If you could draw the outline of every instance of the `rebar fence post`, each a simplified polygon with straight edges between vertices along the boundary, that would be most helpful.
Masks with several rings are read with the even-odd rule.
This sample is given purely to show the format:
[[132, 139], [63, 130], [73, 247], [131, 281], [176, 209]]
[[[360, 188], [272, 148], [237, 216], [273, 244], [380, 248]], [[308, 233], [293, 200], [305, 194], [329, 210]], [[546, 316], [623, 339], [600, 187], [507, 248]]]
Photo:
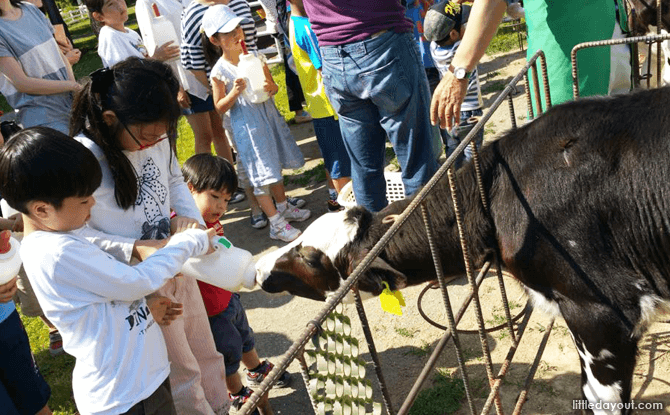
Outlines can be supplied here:
[[465, 362], [456, 328], [457, 324], [454, 318], [453, 309], [450, 301], [437, 246], [435, 243], [432, 222], [424, 201], [421, 205], [421, 211], [430, 248], [444, 303], [447, 316], [448, 330], [451, 336], [443, 336], [426, 363], [422, 372], [410, 391], [405, 401], [399, 410], [398, 415], [404, 415], [408, 413], [420, 389], [428, 375], [434, 367], [446, 344], [450, 337], [453, 339], [456, 356], [459, 368], [464, 385], [469, 408], [472, 415], [476, 413]]
[[[490, 385], [492, 385], [494, 380], [493, 366], [485, 330], [485, 326], [478, 291], [478, 287], [475, 283], [474, 277], [472, 271], [472, 267], [468, 244], [465, 238], [465, 234], [462, 215], [454, 175], [453, 168], [449, 168], [447, 172], [456, 221], [462, 250], [465, 263], [466, 274], [471, 288], [475, 293], [473, 299], [475, 303], [475, 313], [482, 350], [485, 358], [485, 366]], [[499, 396], [495, 397], [496, 413], [500, 415], [503, 413], [501, 400]]]
[[364, 307], [357, 288], [355, 288], [354, 293], [356, 308], [359, 316], [366, 340], [371, 356], [374, 370], [381, 390], [383, 402], [387, 412], [389, 415], [394, 414], [390, 397], [389, 392], [382, 373], [381, 366], [372, 335], [364, 309]]

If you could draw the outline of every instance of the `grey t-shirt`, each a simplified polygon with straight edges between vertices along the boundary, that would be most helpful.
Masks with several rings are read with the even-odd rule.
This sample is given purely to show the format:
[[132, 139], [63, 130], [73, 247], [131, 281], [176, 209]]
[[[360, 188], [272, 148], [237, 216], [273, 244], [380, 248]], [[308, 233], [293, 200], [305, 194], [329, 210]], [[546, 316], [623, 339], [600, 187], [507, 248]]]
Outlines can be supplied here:
[[[53, 36], [53, 28], [44, 15], [33, 5], [26, 3], [20, 3], [22, 14], [20, 18], [14, 21], [0, 18], [0, 57], [10, 56], [16, 59], [19, 63], [28, 77], [55, 80], [69, 80], [66, 67], [57, 44]], [[0, 91], [5, 97], [12, 108], [19, 111], [19, 121], [25, 128], [40, 125], [54, 128], [68, 134], [69, 115], [72, 103], [72, 96], [70, 92], [51, 95], [34, 95], [19, 92], [4, 74], [0, 74]]]

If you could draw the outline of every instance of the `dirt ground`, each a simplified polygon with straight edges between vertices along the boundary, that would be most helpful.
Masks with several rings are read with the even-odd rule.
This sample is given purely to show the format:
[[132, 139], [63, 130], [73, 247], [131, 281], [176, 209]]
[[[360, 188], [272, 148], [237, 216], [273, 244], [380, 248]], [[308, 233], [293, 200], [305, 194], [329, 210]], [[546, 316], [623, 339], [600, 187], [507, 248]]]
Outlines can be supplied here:
[[[443, 332], [427, 323], [419, 313], [416, 302], [422, 287], [413, 287], [403, 291], [407, 304], [401, 317], [382, 312], [378, 301], [370, 299], [364, 303], [385, 378], [390, 391], [394, 411], [398, 410]], [[577, 414], [579, 410], [573, 410], [573, 400], [580, 397], [580, 367], [577, 353], [564, 322], [557, 320], [542, 358], [523, 414]], [[277, 362], [304, 330], [308, 321], [318, 314], [324, 303], [291, 296], [271, 296], [257, 290], [240, 294], [251, 325], [255, 332], [257, 349], [261, 357]], [[636, 402], [663, 402], [664, 410], [636, 412], [642, 414], [670, 413], [670, 324], [655, 324], [641, 342], [637, 367], [635, 371], [633, 397]], [[549, 320], [537, 311], [533, 315], [502, 387], [504, 409], [509, 413], [524, 382]], [[283, 244], [268, 238], [268, 229], [257, 230], [250, 227], [247, 201], [232, 206], [223, 221], [226, 235], [238, 246], [251, 251], [257, 258]], [[516, 52], [485, 59], [479, 67], [486, 106], [490, 104], [498, 93], [525, 64], [524, 53]], [[299, 371], [299, 364], [295, 360], [288, 368], [294, 375], [293, 384], [288, 388], [271, 390], [270, 401], [277, 414], [292, 415], [313, 414], [311, 404]], [[462, 350], [466, 359], [478, 411], [482, 408], [489, 389], [478, 335], [461, 335]], [[326, 213], [327, 192], [324, 183], [303, 187], [289, 183], [288, 194], [305, 198], [314, 218]], [[497, 323], [502, 315], [499, 291], [495, 278], [486, 278], [480, 291], [487, 327]], [[306, 170], [318, 164], [320, 156], [311, 124], [292, 125], [292, 131], [307, 160]], [[487, 335], [496, 374], [511, 344], [510, 334], [500, 331]], [[511, 126], [507, 103], [503, 105], [486, 126], [486, 139], [490, 140]], [[422, 307], [430, 317], [445, 324], [444, 307], [438, 290], [430, 290], [422, 302]], [[513, 315], [519, 313], [526, 301], [521, 289], [513, 280], [505, 278]], [[438, 361], [438, 368], [448, 374], [458, 370], [453, 346], [451, 342]], [[451, 283], [449, 288], [452, 304], [456, 309], [469, 289], [464, 277]], [[526, 103], [521, 88], [514, 99], [517, 123], [526, 122]], [[351, 317], [354, 335], [361, 344], [365, 343], [355, 309], [351, 304], [344, 313]], [[476, 328], [471, 306], [459, 329]], [[363, 358], [370, 363], [370, 356], [365, 346], [361, 346]], [[466, 400], [457, 414], [468, 413]], [[295, 225], [301, 229], [305, 228], [312, 220]], [[375, 390], [374, 401], [381, 402], [381, 395]], [[368, 375], [373, 371], [368, 364]]]

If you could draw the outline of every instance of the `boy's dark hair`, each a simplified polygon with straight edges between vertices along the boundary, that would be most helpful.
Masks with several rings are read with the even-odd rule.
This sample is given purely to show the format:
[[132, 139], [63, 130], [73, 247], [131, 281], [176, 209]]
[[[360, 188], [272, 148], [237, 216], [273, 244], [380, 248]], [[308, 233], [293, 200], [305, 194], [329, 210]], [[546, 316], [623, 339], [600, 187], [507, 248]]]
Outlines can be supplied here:
[[11, 207], [24, 214], [28, 213], [27, 204], [32, 201], [40, 201], [49, 203], [59, 210], [64, 199], [70, 197], [83, 197], [91, 195], [99, 187], [102, 177], [101, 168], [97, 159], [90, 150], [74, 139], [58, 131], [45, 127], [32, 127], [16, 133], [0, 150], [0, 192]]
[[232, 194], [238, 188], [238, 179], [233, 165], [224, 158], [210, 154], [202, 153], [191, 157], [182, 165], [182, 172], [187, 183], [190, 183], [196, 192], [202, 192], [207, 190], [224, 191]]
[[[203, 32], [201, 35], [203, 51], [205, 60], [210, 67], [214, 67], [219, 58], [222, 56], [222, 52], [221, 48], [211, 42], [208, 36]], [[218, 34], [213, 35], [217, 36]]]
[[[138, 182], [135, 170], [123, 151], [118, 139], [125, 126], [165, 121], [168, 126], [168, 134], [173, 154], [176, 153], [177, 125], [181, 112], [177, 99], [179, 83], [172, 70], [168, 65], [155, 60], [131, 57], [116, 64], [110, 69], [104, 69], [93, 72], [81, 90], [75, 95], [70, 120], [70, 135], [75, 136], [82, 133], [92, 140], [103, 150], [113, 176], [115, 197], [118, 206], [126, 210], [134, 205], [138, 196]], [[115, 126], [108, 126], [104, 121], [102, 113], [108, 109], [115, 113], [119, 121]]]

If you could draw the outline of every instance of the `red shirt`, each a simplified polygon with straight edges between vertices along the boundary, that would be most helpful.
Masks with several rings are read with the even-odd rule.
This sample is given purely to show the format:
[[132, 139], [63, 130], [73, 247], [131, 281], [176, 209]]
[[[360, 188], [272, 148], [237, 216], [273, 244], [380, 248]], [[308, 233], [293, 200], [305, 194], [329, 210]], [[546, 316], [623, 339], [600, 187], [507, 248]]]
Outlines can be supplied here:
[[[232, 295], [232, 292], [206, 283], [198, 280], [197, 283], [199, 287], [203, 300], [208, 316], [214, 316], [226, 310]], [[216, 234], [220, 236], [224, 236], [222, 225], [218, 221], [214, 223], [206, 223], [207, 227], [216, 229]]]

